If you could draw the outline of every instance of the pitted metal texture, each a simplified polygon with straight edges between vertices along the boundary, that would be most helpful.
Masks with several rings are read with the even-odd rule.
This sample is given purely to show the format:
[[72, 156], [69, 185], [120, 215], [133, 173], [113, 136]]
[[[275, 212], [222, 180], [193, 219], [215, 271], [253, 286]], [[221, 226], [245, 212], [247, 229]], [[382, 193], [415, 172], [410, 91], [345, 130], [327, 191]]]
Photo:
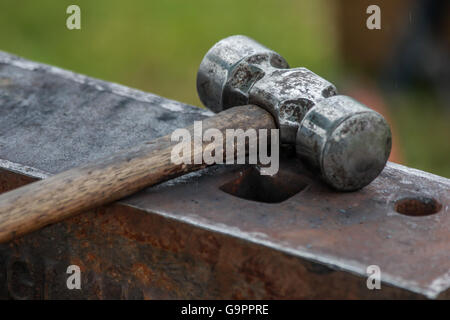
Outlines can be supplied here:
[[334, 85], [304, 67], [290, 69], [284, 58], [250, 38], [239, 35], [226, 38], [215, 44], [205, 56], [198, 71], [197, 82], [198, 93], [203, 103], [209, 108], [216, 112], [238, 105], [255, 104], [269, 111], [274, 117], [280, 131], [280, 143], [295, 145], [297, 154], [318, 169], [323, 179], [330, 185], [339, 190], [347, 191], [360, 189], [375, 179], [385, 166], [391, 150], [391, 132], [384, 118], [378, 113], [349, 97], [338, 95]]
[[299, 68], [289, 69], [289, 65], [282, 56], [251, 39], [241, 35], [236, 35], [221, 40], [212, 47], [205, 56], [200, 66], [197, 77], [197, 88], [201, 101], [211, 110], [218, 112], [233, 106], [248, 104], [255, 104], [264, 108], [273, 115], [280, 129], [280, 138], [283, 143], [294, 144], [297, 129], [306, 112], [322, 99], [336, 94], [336, 88], [329, 82], [305, 68]]
[[383, 117], [378, 113], [349, 97], [338, 95], [321, 101], [305, 115], [297, 133], [296, 150], [298, 155], [320, 170], [325, 181], [336, 189], [348, 191], [359, 189], [365, 186], [375, 179], [382, 172], [390, 153], [392, 141], [390, 128]]

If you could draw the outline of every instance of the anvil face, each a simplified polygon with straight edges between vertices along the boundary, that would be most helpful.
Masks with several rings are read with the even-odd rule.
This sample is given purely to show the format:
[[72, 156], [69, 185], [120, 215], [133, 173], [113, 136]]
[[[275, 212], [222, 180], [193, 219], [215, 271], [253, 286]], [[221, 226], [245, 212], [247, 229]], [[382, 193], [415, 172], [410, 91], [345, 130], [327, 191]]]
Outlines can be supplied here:
[[[448, 298], [450, 294], [450, 215], [450, 180], [389, 162], [378, 178], [359, 192], [339, 193], [324, 185], [305, 167], [294, 163], [291, 154], [285, 149], [278, 174], [272, 177], [260, 176], [254, 166], [216, 166], [169, 181], [112, 204], [49, 226], [0, 247], [0, 298], [205, 298]], [[5, 53], [0, 54], [0, 188], [3, 192], [169, 133], [211, 115], [208, 111], [121, 86], [89, 78], [59, 69], [23, 60]], [[66, 286], [66, 270], [69, 265], [78, 265], [82, 273], [82, 290], [68, 290]], [[381, 291], [367, 288], [368, 266], [377, 265], [381, 272]]]

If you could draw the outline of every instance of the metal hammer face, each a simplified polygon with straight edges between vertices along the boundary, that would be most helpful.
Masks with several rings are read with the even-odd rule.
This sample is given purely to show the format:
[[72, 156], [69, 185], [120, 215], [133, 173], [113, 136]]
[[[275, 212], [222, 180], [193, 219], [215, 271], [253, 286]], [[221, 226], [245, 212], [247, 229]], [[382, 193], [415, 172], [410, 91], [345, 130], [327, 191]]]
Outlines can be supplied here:
[[289, 68], [288, 64], [282, 56], [247, 37], [239, 35], [226, 38], [215, 44], [203, 58], [197, 76], [197, 88], [201, 101], [210, 109], [216, 112], [238, 105], [255, 104], [269, 111], [273, 116], [280, 130], [280, 143], [296, 145], [296, 154], [320, 170], [325, 181], [338, 190], [354, 190], [362, 188], [376, 178], [386, 164], [391, 148], [391, 133], [388, 125], [381, 115], [349, 97], [338, 95], [334, 85], [305, 68]]

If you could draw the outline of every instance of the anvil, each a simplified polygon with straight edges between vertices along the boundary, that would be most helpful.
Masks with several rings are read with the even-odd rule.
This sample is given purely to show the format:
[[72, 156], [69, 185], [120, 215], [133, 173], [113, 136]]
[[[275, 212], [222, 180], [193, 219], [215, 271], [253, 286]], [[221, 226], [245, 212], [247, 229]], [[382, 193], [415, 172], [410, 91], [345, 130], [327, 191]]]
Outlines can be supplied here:
[[[160, 184], [114, 203], [59, 222], [0, 246], [0, 298], [88, 299], [174, 299], [355, 298], [450, 298], [450, 179], [389, 162], [380, 176], [364, 189], [355, 192], [339, 193], [311, 176], [303, 166], [293, 165], [288, 150], [284, 150], [278, 175], [262, 176], [255, 165], [219, 165]], [[140, 142], [154, 139], [213, 115], [209, 111], [116, 84], [98, 80], [54, 67], [29, 61], [0, 51], [0, 191], [4, 192], [130, 147]], [[80, 266], [82, 290], [68, 290], [66, 270], [71, 265]], [[381, 289], [370, 288], [371, 265], [380, 269]]]

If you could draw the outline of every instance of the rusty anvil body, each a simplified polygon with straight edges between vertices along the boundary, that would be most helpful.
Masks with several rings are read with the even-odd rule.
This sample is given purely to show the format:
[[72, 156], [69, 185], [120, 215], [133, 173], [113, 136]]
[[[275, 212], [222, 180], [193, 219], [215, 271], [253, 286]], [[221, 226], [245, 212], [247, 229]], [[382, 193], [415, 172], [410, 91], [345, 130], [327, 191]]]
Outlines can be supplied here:
[[[121, 298], [125, 299], [248, 298], [450, 298], [450, 218], [448, 211], [450, 200], [450, 180], [389, 162], [378, 178], [359, 192], [339, 193], [330, 189], [286, 158], [281, 161], [279, 174], [273, 178], [261, 176], [250, 166], [217, 166], [184, 176], [145, 190], [113, 204], [76, 216], [0, 246], [0, 298], [32, 299]], [[210, 112], [153, 95], [25, 60], [0, 51], [0, 193], [163, 135], [210, 116]], [[82, 290], [69, 290], [66, 285], [68, 265], [79, 265], [82, 273]], [[381, 290], [368, 290], [366, 268], [375, 264], [381, 268]], [[396, 202], [409, 213], [417, 216], [399, 214], [394, 207]]]

